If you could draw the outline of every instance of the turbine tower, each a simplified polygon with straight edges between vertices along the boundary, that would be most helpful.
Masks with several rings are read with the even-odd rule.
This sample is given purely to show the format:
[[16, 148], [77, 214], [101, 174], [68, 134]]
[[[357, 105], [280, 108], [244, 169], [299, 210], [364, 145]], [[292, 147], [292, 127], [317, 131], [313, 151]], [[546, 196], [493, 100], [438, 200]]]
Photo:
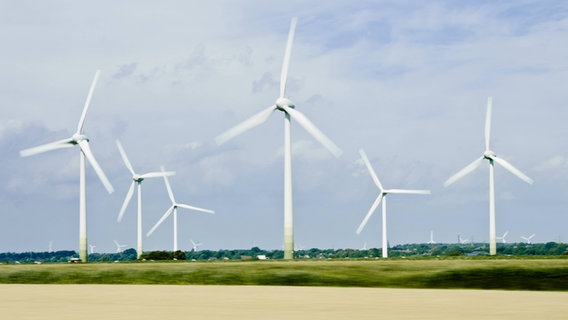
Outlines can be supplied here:
[[[152, 228], [147, 234], [148, 238], [164, 220], [173, 212], [174, 225], [173, 228], [174, 235], [173, 244], [173, 250], [174, 252], [178, 251], [177, 221], [177, 208], [179, 207], [187, 209], [192, 210], [198, 211], [206, 213], [214, 214], [214, 211], [176, 202], [170, 185], [168, 180], [167, 175], [163, 175], [166, 186], [168, 193], [170, 199], [172, 204], [165, 213], [160, 219]], [[162, 172], [165, 172], [164, 167], [161, 167]]]
[[142, 174], [137, 174], [134, 170], [126, 154], [120, 141], [116, 140], [116, 143], [123, 160], [127, 168], [132, 173], [132, 182], [124, 201], [116, 221], [121, 222], [123, 216], [129, 204], [134, 193], [135, 186], [137, 186], [138, 207], [137, 216], [137, 259], [140, 259], [143, 252], [142, 237], [142, 192], [141, 185], [143, 180], [147, 178], [154, 178], [175, 175], [175, 172], [153, 172]]
[[430, 190], [417, 190], [395, 189], [384, 189], [368, 159], [366, 154], [362, 148], [359, 152], [372, 178], [380, 192], [378, 196], [360, 225], [356, 231], [357, 235], [361, 232], [376, 209], [381, 201], [382, 199], [382, 257], [387, 259], [388, 255], [387, 229], [386, 218], [386, 196], [389, 194], [430, 194]]
[[429, 244], [436, 244], [436, 242], [434, 240], [434, 232], [432, 229], [430, 232], [430, 240], [426, 243]]
[[95, 158], [89, 146], [89, 140], [87, 136], [83, 134], [83, 128], [88, 108], [101, 70], [97, 70], [89, 91], [79, 122], [75, 133], [69, 138], [27, 149], [20, 151], [20, 156], [25, 157], [57, 149], [68, 148], [78, 145], [80, 149], [80, 202], [79, 211], [80, 215], [79, 224], [79, 252], [81, 261], [88, 262], [87, 226], [86, 221], [86, 162], [85, 157], [93, 168], [109, 194], [114, 191], [113, 187]]
[[490, 216], [489, 221], [490, 225], [489, 229], [490, 233], [490, 255], [496, 255], [495, 210], [494, 179], [494, 163], [498, 163], [507, 170], [527, 183], [532, 184], [533, 180], [527, 176], [504, 159], [498, 157], [490, 148], [491, 115], [492, 111], [492, 97], [488, 98], [485, 128], [485, 150], [483, 155], [449, 178], [444, 184], [445, 188], [462, 178], [480, 166], [484, 159], [489, 161], [489, 212]]
[[266, 121], [275, 110], [283, 111], [284, 115], [284, 259], [293, 259], [294, 244], [293, 229], [292, 185], [291, 144], [291, 136], [290, 127], [291, 117], [334, 155], [338, 158], [343, 152], [326, 136], [302, 113], [296, 110], [293, 102], [286, 98], [286, 86], [288, 70], [292, 46], [297, 22], [297, 18], [292, 18], [288, 39], [281, 72], [280, 87], [280, 95], [274, 104], [220, 135], [216, 139], [217, 144], [220, 145]]

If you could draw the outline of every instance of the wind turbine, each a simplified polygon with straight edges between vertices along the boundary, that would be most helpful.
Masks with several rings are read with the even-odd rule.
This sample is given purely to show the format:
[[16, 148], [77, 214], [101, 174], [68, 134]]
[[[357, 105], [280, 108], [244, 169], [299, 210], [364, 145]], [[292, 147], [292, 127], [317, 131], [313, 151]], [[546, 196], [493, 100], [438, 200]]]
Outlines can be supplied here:
[[293, 229], [292, 187], [291, 146], [291, 134], [290, 129], [291, 117], [334, 155], [338, 158], [343, 152], [326, 136], [302, 113], [296, 110], [293, 102], [285, 97], [287, 77], [290, 58], [297, 20], [294, 17], [291, 22], [281, 73], [280, 86], [280, 95], [274, 104], [237, 125], [231, 129], [218, 136], [216, 139], [217, 144], [220, 145], [266, 121], [275, 110], [283, 111], [284, 115], [284, 259], [293, 259], [294, 244]]
[[370, 163], [366, 154], [362, 148], [359, 152], [373, 180], [380, 191], [378, 196], [360, 225], [356, 231], [357, 235], [361, 232], [376, 209], [381, 201], [382, 199], [382, 257], [387, 259], [388, 255], [387, 229], [386, 222], [386, 196], [389, 194], [430, 194], [430, 190], [417, 190], [395, 189], [384, 189], [375, 172]]
[[94, 248], [97, 246], [93, 245], [89, 245], [90, 250], [90, 254], [93, 254], [94, 252]]
[[139, 260], [143, 252], [142, 239], [142, 196], [141, 185], [143, 180], [147, 178], [154, 178], [175, 175], [175, 172], [151, 172], [143, 174], [137, 174], [134, 170], [126, 154], [122, 145], [118, 139], [116, 143], [123, 160], [127, 168], [132, 173], [132, 182], [124, 201], [116, 221], [121, 222], [123, 216], [129, 204], [134, 193], [135, 186], [137, 186], [138, 207], [137, 216], [137, 257]]
[[[177, 208], [179, 207], [183, 208], [202, 212], [207, 213], [214, 214], [214, 211], [176, 202], [168, 180], [167, 175], [163, 176], [165, 182], [169, 197], [172, 203], [172, 204], [161, 218], [152, 228], [147, 234], [148, 238], [152, 234], [161, 223], [173, 212], [174, 225], [173, 227], [174, 235], [173, 244], [173, 248], [174, 252], [178, 251], [177, 221]], [[161, 167], [162, 172], [165, 172], [164, 167]]]
[[88, 108], [101, 70], [97, 70], [89, 91], [79, 122], [75, 133], [69, 138], [27, 149], [20, 151], [20, 156], [25, 157], [57, 149], [69, 148], [79, 144], [80, 152], [80, 194], [79, 245], [79, 252], [81, 261], [88, 262], [86, 213], [86, 164], [85, 157], [93, 168], [109, 194], [114, 191], [113, 187], [95, 158], [89, 146], [89, 140], [87, 136], [83, 134], [83, 128]]
[[190, 240], [192, 244], [193, 251], [197, 251], [197, 248], [203, 244], [199, 242], [194, 242], [191, 238]]
[[116, 240], [113, 240], [113, 241], [115, 244], [117, 248], [116, 253], [119, 253], [123, 251], [123, 247], [124, 248], [128, 245], [123, 245], [119, 244]]
[[498, 235], [496, 238], [496, 240], [501, 240], [503, 244], [504, 243], [508, 243], [506, 241], [506, 236], [508, 235], [509, 231], [507, 230], [503, 235], [499, 237]]
[[434, 233], [432, 229], [430, 232], [430, 240], [426, 243], [429, 244], [436, 244], [436, 242], [434, 240]]
[[491, 115], [492, 111], [492, 97], [488, 98], [485, 128], [485, 150], [482, 156], [471, 163], [445, 181], [444, 186], [447, 187], [468, 174], [480, 166], [484, 159], [489, 161], [489, 193], [490, 203], [489, 207], [490, 215], [490, 237], [490, 255], [496, 255], [495, 213], [494, 177], [494, 164], [495, 162], [499, 164], [507, 170], [527, 183], [532, 184], [533, 180], [527, 176], [504, 159], [498, 157], [490, 148]]
[[537, 234], [533, 234], [527, 237], [521, 236], [519, 237], [526, 241], [526, 244], [532, 244], [531, 239]]
[[458, 244], [467, 244], [469, 241], [470, 240], [466, 239], [461, 238], [461, 234], [458, 234]]

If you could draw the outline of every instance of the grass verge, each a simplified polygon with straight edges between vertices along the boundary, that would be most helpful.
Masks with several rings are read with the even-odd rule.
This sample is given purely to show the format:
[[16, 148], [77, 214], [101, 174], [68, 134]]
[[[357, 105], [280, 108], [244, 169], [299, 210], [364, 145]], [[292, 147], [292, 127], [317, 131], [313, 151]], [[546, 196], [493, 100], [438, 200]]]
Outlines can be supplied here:
[[154, 262], [66, 264], [16, 265], [0, 265], [0, 283], [39, 284], [164, 284], [187, 285], [255, 285], [312, 286], [410, 288], [456, 288], [479, 289], [532, 290], [568, 291], [568, 259], [494, 259], [437, 259], [421, 260], [406, 259], [380, 260], [264, 261], [189, 262]]

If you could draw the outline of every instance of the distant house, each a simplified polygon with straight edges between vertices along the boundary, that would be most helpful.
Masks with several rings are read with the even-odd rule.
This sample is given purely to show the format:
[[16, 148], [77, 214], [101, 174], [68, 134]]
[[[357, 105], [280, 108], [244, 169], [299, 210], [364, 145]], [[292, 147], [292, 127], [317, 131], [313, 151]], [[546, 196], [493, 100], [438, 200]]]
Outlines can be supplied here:
[[267, 260], [269, 259], [265, 256], [267, 255], [257, 255], [258, 260]]
[[251, 260], [252, 258], [252, 256], [245, 255], [241, 255], [240, 258], [242, 260]]

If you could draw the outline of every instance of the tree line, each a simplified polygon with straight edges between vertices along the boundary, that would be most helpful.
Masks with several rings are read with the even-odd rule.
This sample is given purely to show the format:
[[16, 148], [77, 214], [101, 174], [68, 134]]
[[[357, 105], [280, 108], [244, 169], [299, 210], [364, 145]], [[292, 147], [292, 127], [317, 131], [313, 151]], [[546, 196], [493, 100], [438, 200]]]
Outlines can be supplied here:
[[[142, 255], [141, 260], [180, 260], [201, 261], [224, 260], [248, 260], [281, 259], [285, 256], [282, 250], [264, 250], [257, 247], [248, 249], [222, 250], [162, 251], [154, 251], [146, 252]], [[469, 244], [409, 244], [397, 245], [389, 248], [389, 257], [428, 257], [471, 256], [488, 255], [489, 247], [488, 243], [473, 243]], [[497, 254], [503, 256], [555, 256], [568, 255], [568, 245], [563, 243], [550, 242], [546, 243], [528, 244], [523, 243], [497, 244]], [[314, 248], [306, 250], [296, 250], [293, 255], [297, 259], [365, 259], [381, 257], [383, 251], [379, 248], [363, 249], [323, 249]], [[16, 253], [12, 252], [0, 253], [0, 263], [34, 263], [67, 262], [73, 261], [79, 257], [76, 251], [63, 250], [51, 252], [30, 252]], [[95, 253], [89, 254], [89, 262], [136, 261], [136, 250], [131, 248], [117, 253]]]

